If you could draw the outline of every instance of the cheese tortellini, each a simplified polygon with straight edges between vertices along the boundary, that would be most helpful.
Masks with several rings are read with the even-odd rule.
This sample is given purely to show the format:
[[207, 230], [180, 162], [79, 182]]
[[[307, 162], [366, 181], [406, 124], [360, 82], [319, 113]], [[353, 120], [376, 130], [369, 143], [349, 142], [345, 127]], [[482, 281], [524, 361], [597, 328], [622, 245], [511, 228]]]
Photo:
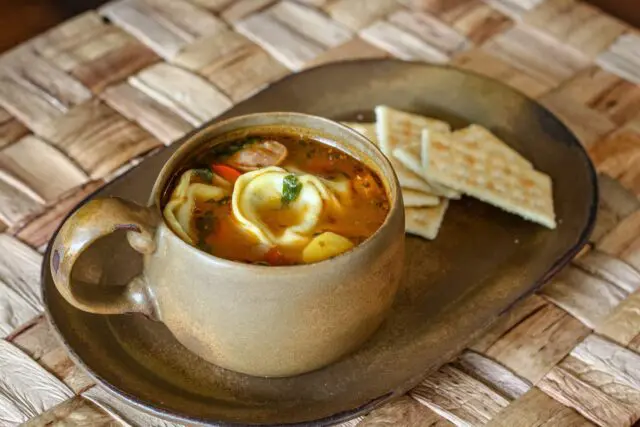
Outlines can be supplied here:
[[196, 182], [191, 182], [195, 172], [194, 170], [189, 170], [184, 172], [171, 195], [170, 199], [163, 211], [164, 216], [171, 227], [181, 238], [190, 244], [194, 244], [195, 240], [195, 233], [192, 227], [192, 214], [197, 200], [211, 200], [218, 201], [230, 195], [231, 191], [231, 184], [219, 177], [213, 174], [213, 179], [214, 185]]
[[338, 196], [349, 192], [349, 186], [331, 183], [309, 174], [296, 175], [302, 187], [296, 198], [283, 209], [283, 186], [285, 178], [292, 174], [281, 167], [269, 167], [244, 174], [236, 181], [232, 199], [232, 207], [234, 216], [244, 229], [252, 234], [261, 242], [268, 245], [302, 245], [308, 243], [317, 227], [324, 210], [337, 211], [341, 209], [341, 202]]

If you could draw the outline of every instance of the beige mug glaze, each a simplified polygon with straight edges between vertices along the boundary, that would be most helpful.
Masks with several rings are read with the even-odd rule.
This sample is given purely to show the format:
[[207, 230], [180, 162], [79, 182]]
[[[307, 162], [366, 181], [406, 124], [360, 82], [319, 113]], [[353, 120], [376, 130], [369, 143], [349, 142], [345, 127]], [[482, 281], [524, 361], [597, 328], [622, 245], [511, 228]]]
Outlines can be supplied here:
[[[392, 303], [401, 279], [404, 254], [404, 216], [398, 183], [390, 164], [377, 148], [359, 133], [327, 119], [296, 113], [264, 113], [238, 117], [210, 125], [189, 138], [166, 163], [156, 180], [148, 208], [117, 198], [91, 200], [72, 214], [61, 227], [52, 246], [50, 267], [57, 288], [66, 300], [79, 309], [97, 314], [117, 314], [139, 312], [163, 322], [184, 346], [204, 359], [221, 367], [256, 376], [290, 376], [321, 368], [357, 348], [380, 326]], [[376, 233], [360, 245], [341, 255], [315, 264], [275, 267], [245, 264], [214, 257], [184, 242], [164, 222], [160, 208], [162, 194], [175, 170], [195, 150], [230, 132], [247, 129], [265, 128], [299, 132], [330, 141], [369, 166], [381, 176], [391, 203], [388, 217]], [[117, 230], [126, 230], [129, 244], [144, 256], [143, 272], [126, 286], [84, 286], [71, 280], [73, 265], [83, 251], [98, 239]]]

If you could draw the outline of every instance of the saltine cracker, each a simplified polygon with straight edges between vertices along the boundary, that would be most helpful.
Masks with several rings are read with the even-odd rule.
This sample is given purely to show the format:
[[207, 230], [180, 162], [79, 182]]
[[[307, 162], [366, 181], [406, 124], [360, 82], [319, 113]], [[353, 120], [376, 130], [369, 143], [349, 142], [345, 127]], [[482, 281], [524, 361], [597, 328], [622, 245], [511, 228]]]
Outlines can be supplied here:
[[407, 188], [402, 188], [401, 190], [405, 207], [416, 207], [435, 206], [440, 203], [440, 197], [420, 191], [415, 190]]
[[405, 207], [405, 232], [412, 234], [431, 240], [436, 238], [440, 229], [447, 209], [449, 204], [449, 200], [443, 198], [438, 206], [430, 207]]
[[495, 153], [487, 154], [492, 148], [479, 140], [477, 144], [470, 145], [457, 143], [450, 135], [426, 130], [423, 134], [424, 153], [426, 161], [425, 173], [430, 179], [490, 204], [552, 229], [556, 227], [552, 193], [552, 183], [549, 176], [530, 168], [523, 168], [512, 162], [505, 161], [504, 157]]

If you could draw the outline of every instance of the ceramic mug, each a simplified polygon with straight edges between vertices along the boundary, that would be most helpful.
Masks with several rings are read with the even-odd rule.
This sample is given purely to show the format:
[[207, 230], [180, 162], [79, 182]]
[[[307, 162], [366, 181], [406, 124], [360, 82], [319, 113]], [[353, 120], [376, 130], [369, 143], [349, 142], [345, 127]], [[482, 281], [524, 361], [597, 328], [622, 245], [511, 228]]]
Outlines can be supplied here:
[[[389, 162], [373, 144], [357, 132], [328, 119], [296, 113], [263, 113], [232, 118], [209, 126], [188, 138], [163, 167], [154, 185], [148, 207], [143, 207], [118, 198], [94, 199], [83, 205], [65, 221], [54, 240], [50, 265], [55, 285], [65, 299], [80, 310], [101, 314], [142, 313], [165, 324], [181, 344], [204, 359], [221, 367], [256, 376], [289, 376], [317, 369], [332, 362], [361, 345], [379, 326], [389, 310], [401, 280], [404, 252], [404, 217], [401, 195], [397, 179]], [[187, 244], [168, 227], [161, 214], [162, 196], [173, 174], [194, 151], [215, 143], [224, 134], [241, 129], [259, 130], [260, 127], [279, 128], [330, 141], [369, 166], [380, 176], [390, 200], [390, 210], [384, 223], [371, 237], [353, 249], [336, 257], [313, 264], [280, 267], [245, 264], [215, 257]], [[92, 286], [72, 281], [72, 269], [79, 256], [96, 240], [118, 230], [126, 230], [129, 244], [144, 257], [142, 273], [125, 286]]]

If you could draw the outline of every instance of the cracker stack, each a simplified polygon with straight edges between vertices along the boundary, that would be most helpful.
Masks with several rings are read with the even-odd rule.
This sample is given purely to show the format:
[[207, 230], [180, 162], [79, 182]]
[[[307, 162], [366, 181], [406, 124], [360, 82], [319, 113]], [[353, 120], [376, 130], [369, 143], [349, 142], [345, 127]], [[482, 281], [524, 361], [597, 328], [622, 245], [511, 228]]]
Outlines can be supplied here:
[[378, 106], [375, 110], [377, 123], [345, 123], [377, 144], [393, 165], [401, 185], [405, 204], [406, 232], [433, 240], [437, 235], [443, 220], [450, 199], [458, 199], [462, 194], [473, 197], [552, 229], [556, 227], [552, 193], [552, 183], [550, 177], [534, 169], [531, 163], [485, 128], [475, 124], [452, 132], [448, 123], [438, 120], [396, 110], [386, 106]]

